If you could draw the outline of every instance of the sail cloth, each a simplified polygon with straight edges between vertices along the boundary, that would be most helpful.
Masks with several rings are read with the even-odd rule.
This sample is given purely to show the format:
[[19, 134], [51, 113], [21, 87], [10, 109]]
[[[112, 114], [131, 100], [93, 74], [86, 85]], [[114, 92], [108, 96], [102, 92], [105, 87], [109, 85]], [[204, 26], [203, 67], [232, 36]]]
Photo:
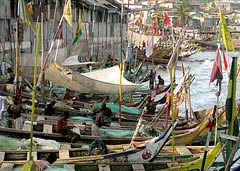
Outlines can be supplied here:
[[49, 81], [52, 81], [52, 83], [58, 85], [63, 86], [71, 90], [78, 92], [83, 92], [88, 93], [89, 91], [89, 89], [88, 88], [83, 86], [75, 81], [72, 80], [72, 70], [66, 67], [64, 67], [60, 65], [55, 62], [52, 62], [46, 70], [45, 73], [45, 79]]
[[[76, 72], [73, 72], [73, 80], [77, 80], [75, 81], [82, 84], [82, 85], [91, 89], [91, 92], [95, 92], [106, 93], [117, 94], [119, 90], [120, 76], [119, 78], [120, 72], [119, 66], [114, 66], [112, 67], [94, 72], [92, 72], [80, 74]], [[140, 86], [141, 85], [130, 82], [127, 80], [122, 76], [122, 92], [127, 92], [135, 90], [136, 88]]]
[[78, 60], [78, 55], [73, 55], [75, 56], [71, 56], [66, 59], [62, 64], [62, 65], [71, 69], [75, 69], [81, 67], [87, 67], [87, 65], [96, 66], [100, 63], [96, 62], [86, 62], [80, 63]]
[[[66, 67], [64, 67], [60, 65], [55, 62], [52, 62], [46, 70], [45, 73], [45, 79], [54, 82], [52, 83], [58, 85], [63, 86], [71, 90], [81, 93], [92, 93], [96, 94], [103, 93], [118, 93], [119, 85], [119, 80], [120, 70], [118, 66], [116, 66], [98, 71], [94, 72], [86, 73], [81, 74], [70, 69]], [[139, 84], [135, 84], [131, 82], [130, 82], [123, 77], [122, 80], [122, 88], [123, 92], [127, 92], [135, 90], [136, 88], [140, 86]]]

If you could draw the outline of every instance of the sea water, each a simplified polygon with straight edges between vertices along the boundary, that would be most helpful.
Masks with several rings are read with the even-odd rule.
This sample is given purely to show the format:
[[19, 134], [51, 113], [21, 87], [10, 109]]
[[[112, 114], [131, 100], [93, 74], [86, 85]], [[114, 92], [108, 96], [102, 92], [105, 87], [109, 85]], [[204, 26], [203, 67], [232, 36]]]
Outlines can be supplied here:
[[[212, 70], [213, 65], [216, 52], [214, 51], [209, 51], [205, 52], [200, 52], [187, 58], [184, 58], [178, 61], [176, 72], [176, 83], [178, 83], [182, 77], [182, 62], [185, 69], [189, 66], [191, 67], [190, 74], [194, 74], [195, 78], [191, 85], [190, 90], [190, 94], [191, 104], [193, 111], [201, 110], [212, 107], [217, 103], [217, 98], [215, 94], [217, 90], [216, 81], [210, 84], [210, 77]], [[222, 83], [222, 90], [219, 99], [219, 104], [221, 105], [225, 104], [227, 95], [227, 84], [228, 86], [226, 74], [222, 63], [223, 78]], [[163, 77], [165, 81], [165, 85], [169, 84], [170, 82], [169, 72], [167, 68], [163, 67], [158, 70], [157, 74], [159, 74]], [[240, 52], [229, 52], [228, 58], [229, 62], [229, 71], [231, 67], [232, 56], [238, 57], [238, 68], [240, 65]], [[240, 80], [238, 77], [237, 82], [237, 99], [240, 98]], [[184, 105], [180, 105], [180, 112], [185, 110]]]

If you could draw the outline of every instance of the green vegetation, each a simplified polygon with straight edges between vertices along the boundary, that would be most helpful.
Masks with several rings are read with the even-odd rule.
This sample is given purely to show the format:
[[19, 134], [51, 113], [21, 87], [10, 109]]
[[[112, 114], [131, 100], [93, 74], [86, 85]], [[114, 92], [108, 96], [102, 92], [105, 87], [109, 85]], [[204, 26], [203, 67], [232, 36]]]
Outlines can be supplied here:
[[191, 16], [189, 15], [190, 11], [190, 6], [188, 0], [183, 0], [180, 5], [181, 6], [177, 7], [176, 11], [174, 13], [177, 17], [178, 15], [178, 22], [182, 24], [182, 27], [184, 27], [187, 22], [191, 19]]

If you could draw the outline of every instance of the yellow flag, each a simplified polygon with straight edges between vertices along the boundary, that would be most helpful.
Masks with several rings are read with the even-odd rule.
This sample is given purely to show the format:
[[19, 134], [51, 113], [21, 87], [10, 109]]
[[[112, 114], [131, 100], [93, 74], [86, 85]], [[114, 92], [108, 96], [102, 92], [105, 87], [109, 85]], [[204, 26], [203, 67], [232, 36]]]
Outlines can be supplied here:
[[32, 15], [33, 15], [33, 6], [34, 5], [30, 4], [28, 10], [29, 10], [29, 14]]
[[72, 28], [72, 15], [71, 4], [71, 0], [68, 0], [64, 9], [64, 13], [63, 14], [66, 20]]
[[234, 48], [230, 33], [228, 29], [227, 30], [227, 26], [226, 21], [224, 17], [221, 8], [220, 10], [220, 19], [222, 27], [222, 36], [224, 44], [226, 49], [229, 50], [234, 51]]

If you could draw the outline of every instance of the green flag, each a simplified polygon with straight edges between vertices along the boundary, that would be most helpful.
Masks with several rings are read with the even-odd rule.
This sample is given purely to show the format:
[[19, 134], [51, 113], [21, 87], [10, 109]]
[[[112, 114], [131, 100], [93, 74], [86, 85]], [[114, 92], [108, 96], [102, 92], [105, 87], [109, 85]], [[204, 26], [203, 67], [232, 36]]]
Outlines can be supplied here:
[[[237, 57], [233, 57], [232, 59], [232, 63], [228, 85], [228, 93], [226, 101], [226, 119], [228, 122], [228, 135], [237, 136], [238, 136], [239, 132], [239, 127], [237, 117], [237, 112], [236, 95], [236, 91], [237, 73]], [[228, 159], [231, 152], [232, 151], [233, 143], [232, 141], [228, 141], [227, 144], [226, 156], [227, 158]]]
[[81, 25], [82, 22], [81, 17], [81, 12], [79, 11], [78, 25], [77, 28], [76, 33], [74, 37], [74, 39], [72, 45], [74, 45], [78, 42], [79, 38], [82, 34]]

